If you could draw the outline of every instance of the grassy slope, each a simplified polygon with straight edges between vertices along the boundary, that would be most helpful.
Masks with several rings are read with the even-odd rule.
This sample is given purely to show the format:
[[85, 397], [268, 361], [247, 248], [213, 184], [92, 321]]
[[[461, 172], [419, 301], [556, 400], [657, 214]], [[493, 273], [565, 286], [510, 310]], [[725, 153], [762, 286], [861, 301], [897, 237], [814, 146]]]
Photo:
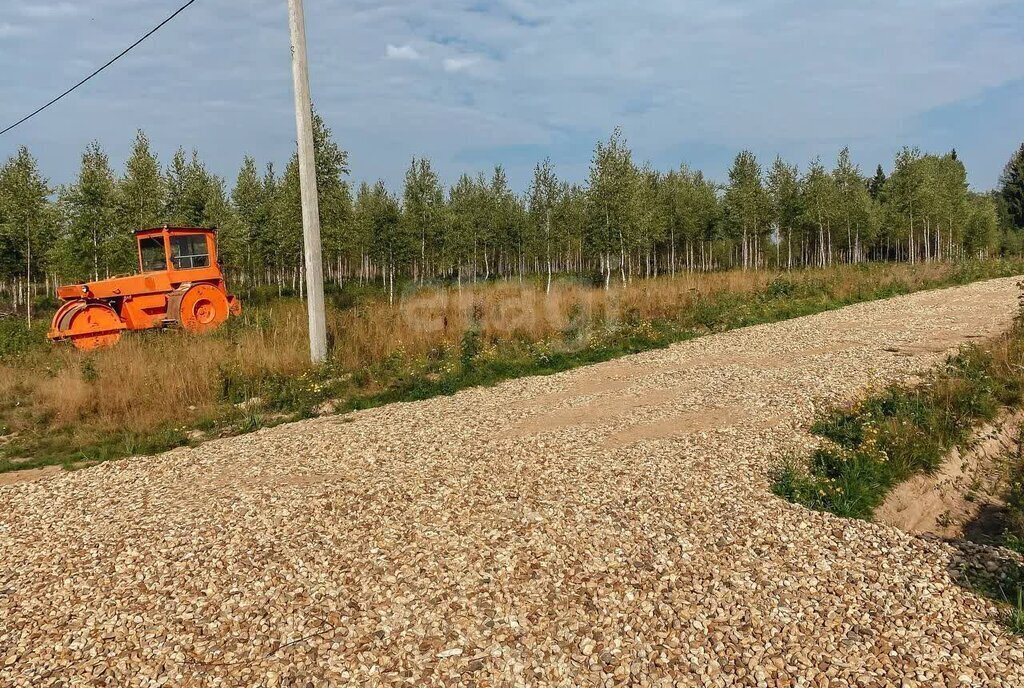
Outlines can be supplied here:
[[775, 485], [775, 493], [806, 506], [848, 517], [869, 519], [893, 487], [917, 473], [937, 470], [948, 450], [967, 441], [975, 424], [994, 418], [1001, 407], [1017, 407], [1024, 398], [1024, 380], [1019, 369], [1024, 362], [1024, 328], [1018, 323], [1010, 333], [987, 345], [965, 347], [918, 386], [894, 385], [850, 408], [832, 412], [817, 420], [811, 431], [831, 441], [814, 452], [806, 466], [792, 461], [782, 467]]

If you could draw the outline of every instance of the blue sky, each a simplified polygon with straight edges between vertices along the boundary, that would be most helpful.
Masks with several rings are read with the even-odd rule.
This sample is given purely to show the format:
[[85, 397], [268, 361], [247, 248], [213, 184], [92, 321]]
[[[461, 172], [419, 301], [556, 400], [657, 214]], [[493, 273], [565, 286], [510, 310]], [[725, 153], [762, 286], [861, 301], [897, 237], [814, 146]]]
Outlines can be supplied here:
[[[549, 155], [564, 178], [583, 180], [594, 143], [621, 125], [638, 159], [664, 169], [686, 162], [721, 180], [737, 150], [749, 147], [766, 164], [777, 154], [801, 164], [818, 154], [828, 163], [845, 144], [867, 173], [905, 144], [943, 152], [956, 146], [977, 189], [991, 188], [1010, 155], [1024, 137], [1024, 2], [1017, 0], [580, 0], [305, 0], [313, 98], [342, 146], [349, 150], [354, 180], [383, 178], [396, 189], [412, 155], [430, 157], [446, 181], [502, 162], [517, 190], [527, 186], [534, 162]], [[197, 149], [212, 170], [232, 181], [244, 154], [283, 165], [294, 145], [286, 0], [200, 0], [172, 23], [82, 89], [0, 139], [0, 157], [28, 144], [54, 183], [72, 181], [84, 145], [97, 138], [120, 167], [137, 128], [146, 130], [163, 162], [180, 146]], [[3, 0], [0, 10], [0, 118], [5, 126], [84, 76], [176, 9], [182, 0]]]

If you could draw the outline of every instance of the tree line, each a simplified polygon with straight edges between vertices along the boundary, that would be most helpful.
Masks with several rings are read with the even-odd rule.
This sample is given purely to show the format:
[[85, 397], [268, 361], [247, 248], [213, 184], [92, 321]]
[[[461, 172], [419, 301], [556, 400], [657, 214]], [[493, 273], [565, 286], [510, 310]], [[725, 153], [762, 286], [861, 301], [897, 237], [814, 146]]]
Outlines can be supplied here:
[[[560, 179], [550, 159], [538, 163], [526, 193], [512, 191], [501, 165], [487, 174], [463, 175], [447, 189], [427, 158], [412, 159], [399, 195], [382, 182], [351, 184], [347, 153], [336, 143], [320, 115], [313, 116], [325, 276], [338, 285], [351, 280], [382, 283], [393, 298], [396, 280], [464, 282], [542, 276], [548, 287], [556, 275], [586, 276], [602, 284], [693, 270], [791, 268], [871, 261], [930, 261], [1021, 252], [1024, 229], [1024, 144], [1010, 159], [994, 192], [970, 192], [965, 168], [955, 151], [936, 155], [905, 147], [897, 155], [887, 175], [880, 164], [873, 176], [865, 176], [843, 148], [831, 169], [817, 158], [802, 169], [778, 157], [765, 169], [749, 150], [738, 153], [723, 185], [684, 165], [664, 172], [636, 162], [620, 130], [595, 146], [587, 180], [581, 184]], [[83, 153], [76, 181], [53, 188], [26, 147], [18, 150], [0, 169], [0, 289], [21, 299], [45, 286], [136, 271], [133, 229], [164, 224], [219, 227], [222, 261], [237, 286], [269, 286], [301, 293], [303, 278], [301, 213], [297, 156], [281, 170], [246, 156], [232, 185], [209, 171], [196, 152], [177, 151], [167, 165], [161, 165], [141, 131], [123, 170], [117, 174], [99, 143], [91, 143]]]

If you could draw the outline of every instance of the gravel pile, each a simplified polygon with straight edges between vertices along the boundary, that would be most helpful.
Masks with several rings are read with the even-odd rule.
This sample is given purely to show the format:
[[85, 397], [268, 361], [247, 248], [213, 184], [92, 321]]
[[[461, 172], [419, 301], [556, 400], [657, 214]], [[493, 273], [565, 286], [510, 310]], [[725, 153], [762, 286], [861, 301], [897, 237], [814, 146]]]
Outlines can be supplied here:
[[851, 399], [868, 387], [922, 372], [968, 338], [992, 336], [1009, 325], [1016, 303], [1015, 280], [1005, 279], [871, 303], [787, 322], [744, 329], [549, 377], [524, 379], [437, 399], [303, 422], [151, 457], [120, 461], [33, 482], [0, 487], [0, 686], [638, 685], [643, 686], [1024, 686], [1024, 641], [1005, 632], [995, 606], [957, 583], [960, 567], [991, 565], [992, 552], [909, 536], [890, 527], [813, 513], [775, 498], [768, 490], [771, 470], [784, 455], [814, 443], [804, 430], [817, 409]]

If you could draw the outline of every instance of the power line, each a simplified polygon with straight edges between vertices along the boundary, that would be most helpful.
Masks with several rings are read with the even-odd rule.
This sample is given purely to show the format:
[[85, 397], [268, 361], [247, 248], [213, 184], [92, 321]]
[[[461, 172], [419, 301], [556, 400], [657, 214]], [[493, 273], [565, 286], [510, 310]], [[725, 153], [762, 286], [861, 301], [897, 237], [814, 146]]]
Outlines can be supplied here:
[[74, 91], [110, 66], [168, 23], [190, 6], [197, 0], [189, 0], [160, 23], [120, 53], [70, 88], [65, 91], [31, 113], [0, 131], [0, 136], [13, 129], [46, 109]]

